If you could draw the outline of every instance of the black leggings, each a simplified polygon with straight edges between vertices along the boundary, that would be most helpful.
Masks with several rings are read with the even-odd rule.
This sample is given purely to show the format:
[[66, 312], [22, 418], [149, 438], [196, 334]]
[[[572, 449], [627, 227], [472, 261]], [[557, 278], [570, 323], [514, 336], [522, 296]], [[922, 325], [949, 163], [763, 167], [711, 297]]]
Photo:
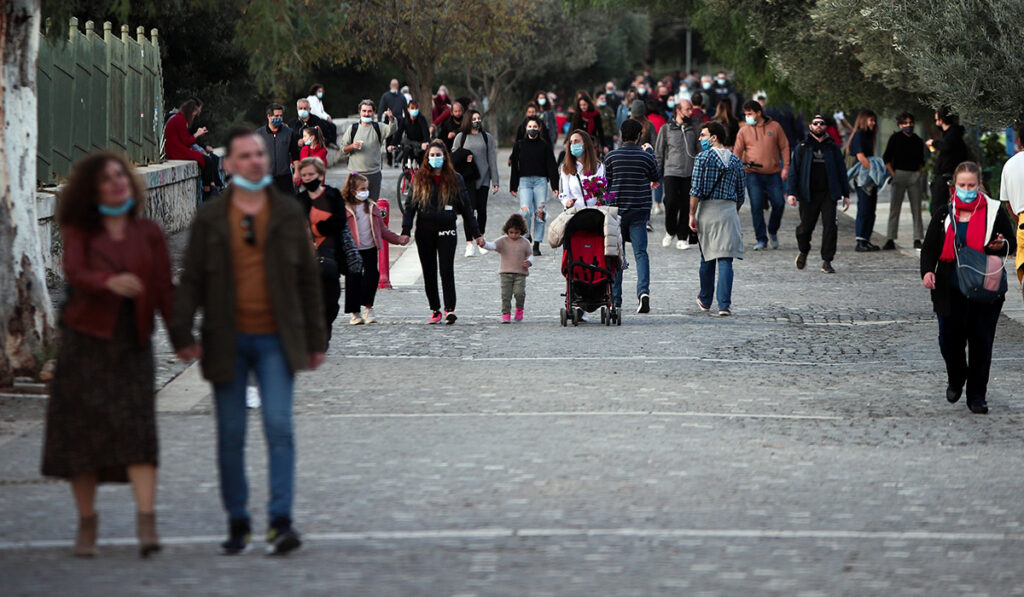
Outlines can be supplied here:
[[689, 229], [689, 210], [691, 183], [691, 177], [663, 176], [664, 190], [665, 223], [666, 233], [671, 236], [677, 236], [679, 240], [686, 240], [693, 244], [697, 244], [697, 235]]
[[[483, 235], [485, 231], [485, 227], [487, 216], [487, 203], [490, 187], [486, 185], [469, 191], [470, 198], [472, 200], [478, 227], [479, 234]], [[466, 240], [469, 241], [475, 240], [467, 234]]]
[[416, 231], [415, 238], [423, 276], [425, 291], [431, 311], [440, 311], [441, 305], [438, 293], [437, 275], [439, 271], [443, 288], [444, 300], [444, 310], [449, 311], [454, 311], [456, 306], [456, 295], [454, 273], [454, 261], [457, 244], [457, 233], [455, 229], [441, 231]]
[[340, 278], [336, 276], [322, 276], [321, 279], [322, 292], [325, 310], [325, 317], [328, 335], [330, 341], [333, 323], [336, 319], [339, 312], [339, 301], [341, 294]]
[[345, 313], [360, 313], [360, 306], [373, 307], [380, 277], [378, 263], [378, 251], [376, 247], [359, 250], [363, 265], [362, 272], [351, 272], [345, 276]]

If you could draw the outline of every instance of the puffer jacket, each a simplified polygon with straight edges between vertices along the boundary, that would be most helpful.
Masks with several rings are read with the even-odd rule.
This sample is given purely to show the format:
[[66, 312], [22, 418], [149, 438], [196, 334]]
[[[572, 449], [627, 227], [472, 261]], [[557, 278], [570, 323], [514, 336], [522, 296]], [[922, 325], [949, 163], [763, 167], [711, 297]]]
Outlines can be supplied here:
[[660, 129], [655, 145], [655, 155], [657, 159], [659, 172], [664, 176], [688, 178], [692, 175], [694, 160], [701, 151], [697, 129], [690, 123], [679, 124], [673, 120], [669, 122]]
[[590, 207], [574, 206], [567, 209], [560, 214], [548, 225], [547, 236], [547, 242], [553, 249], [561, 246], [564, 240], [565, 229], [568, 222], [574, 215], [585, 209], [595, 209], [600, 211], [605, 215], [604, 223], [605, 255], [619, 257], [623, 255], [623, 242], [621, 234], [618, 208], [611, 206]]

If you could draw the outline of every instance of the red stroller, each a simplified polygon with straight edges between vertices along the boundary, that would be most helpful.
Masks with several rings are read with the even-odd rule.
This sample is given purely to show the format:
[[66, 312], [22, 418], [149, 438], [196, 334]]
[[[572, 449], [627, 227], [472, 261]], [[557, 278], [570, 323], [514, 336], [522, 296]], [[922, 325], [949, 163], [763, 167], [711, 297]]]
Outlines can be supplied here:
[[580, 323], [584, 312], [590, 313], [600, 309], [601, 323], [605, 325], [621, 325], [621, 310], [615, 308], [612, 302], [612, 282], [619, 266], [619, 256], [605, 256], [605, 241], [604, 230], [605, 214], [597, 209], [584, 209], [573, 215], [566, 224], [563, 241], [564, 248], [562, 266], [562, 272], [566, 279], [566, 305], [561, 310], [561, 324], [564, 328], [570, 320], [575, 327]]

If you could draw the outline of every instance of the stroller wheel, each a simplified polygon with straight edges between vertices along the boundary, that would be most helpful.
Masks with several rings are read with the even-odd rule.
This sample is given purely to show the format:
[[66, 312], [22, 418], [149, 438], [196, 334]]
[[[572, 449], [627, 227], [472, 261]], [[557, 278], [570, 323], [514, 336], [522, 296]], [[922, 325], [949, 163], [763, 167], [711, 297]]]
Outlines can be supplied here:
[[563, 306], [560, 313], [560, 322], [562, 327], [567, 327], [568, 317], [567, 311]]
[[602, 325], [607, 325], [609, 318], [609, 313], [607, 307], [602, 306], [600, 312], [600, 321]]
[[580, 318], [581, 314], [580, 310], [574, 307], [571, 311], [571, 319], [573, 326], [578, 326], [580, 322]]
[[621, 326], [622, 320], [622, 313], [621, 308], [617, 309], [616, 308], [615, 322], [617, 326]]

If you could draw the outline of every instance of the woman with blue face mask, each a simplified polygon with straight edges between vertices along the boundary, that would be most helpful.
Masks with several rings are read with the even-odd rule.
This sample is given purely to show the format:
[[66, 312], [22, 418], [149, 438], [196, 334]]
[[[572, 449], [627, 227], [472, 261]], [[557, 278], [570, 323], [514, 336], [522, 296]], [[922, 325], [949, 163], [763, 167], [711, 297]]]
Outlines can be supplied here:
[[311, 87], [306, 98], [310, 105], [310, 113], [326, 121], [331, 122], [332, 118], [325, 110], [323, 102], [324, 94], [324, 85], [315, 82]]
[[597, 204], [598, 199], [594, 197], [588, 197], [584, 189], [584, 184], [587, 180], [605, 177], [605, 168], [603, 164], [598, 158], [595, 143], [585, 131], [575, 130], [570, 133], [566, 146], [565, 156], [562, 166], [559, 170], [559, 198], [565, 208], [584, 205], [593, 206]]
[[[958, 280], [958, 253], [965, 247], [988, 254], [998, 268], [1000, 259], [1012, 254], [1016, 247], [1014, 224], [999, 202], [986, 196], [982, 187], [980, 166], [973, 162], [963, 162], [956, 169], [953, 176], [954, 187], [950, 189], [950, 201], [945, 214], [934, 217], [927, 230], [921, 252], [920, 269], [923, 285], [929, 289], [939, 326], [939, 345], [947, 370], [946, 400], [951, 403], [957, 402], [966, 391], [966, 403], [972, 413], [983, 414], [988, 412], [986, 395], [996, 326], [1004, 299], [1002, 295], [992, 303], [968, 299], [961, 290]], [[993, 275], [991, 285], [998, 286], [1000, 278]]]
[[444, 299], [444, 322], [449, 325], [456, 322], [456, 299], [454, 269], [455, 252], [458, 245], [457, 216], [461, 215], [466, 236], [482, 245], [482, 236], [478, 231], [471, 198], [461, 177], [455, 170], [448, 149], [442, 141], [434, 140], [428, 146], [424, 160], [413, 179], [413, 191], [404, 209], [400, 244], [407, 245], [415, 223], [415, 240], [423, 274], [424, 288], [431, 312], [428, 322], [432, 324], [442, 323], [441, 302], [438, 292], [438, 274], [440, 274]]
[[407, 105], [405, 116], [400, 123], [396, 136], [405, 154], [413, 159], [417, 163], [421, 162], [430, 140], [430, 124], [425, 116], [421, 114], [418, 102], [414, 100]]

